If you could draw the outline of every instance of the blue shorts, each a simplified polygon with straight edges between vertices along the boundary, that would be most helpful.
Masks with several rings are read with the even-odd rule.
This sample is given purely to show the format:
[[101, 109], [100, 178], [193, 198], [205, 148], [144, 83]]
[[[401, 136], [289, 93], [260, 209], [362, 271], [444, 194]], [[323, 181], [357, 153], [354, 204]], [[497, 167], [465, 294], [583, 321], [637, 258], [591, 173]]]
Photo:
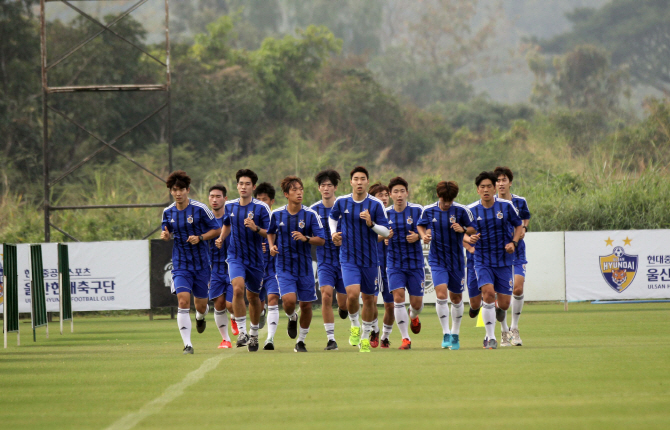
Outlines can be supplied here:
[[407, 290], [411, 296], [420, 297], [424, 296], [424, 286], [425, 272], [423, 268], [417, 269], [403, 269], [387, 268], [387, 273], [389, 281], [389, 289], [391, 292], [400, 288], [407, 288]]
[[[209, 300], [213, 300], [225, 294], [228, 301], [232, 301], [232, 285], [230, 281], [229, 277], [227, 273], [216, 272], [212, 272], [209, 287]], [[230, 296], [227, 295], [230, 288]]]
[[172, 292], [175, 294], [186, 292], [199, 299], [208, 298], [208, 294], [211, 271], [209, 267], [208, 267], [198, 272], [178, 269], [176, 270], [172, 270]]
[[263, 291], [261, 299], [263, 301], [267, 299], [267, 295], [273, 294], [278, 295], [280, 294], [278, 283], [276, 275], [268, 275], [263, 280]]
[[474, 262], [467, 265], [467, 283], [468, 293], [469, 297], [476, 297], [482, 294], [479, 289], [477, 277], [476, 272], [474, 268]]
[[505, 266], [503, 267], [476, 267], [477, 276], [479, 289], [481, 290], [482, 286], [489, 284], [493, 284], [496, 293], [508, 295], [512, 295], [513, 289], [513, 266]]
[[527, 263], [523, 263], [519, 262], [520, 263], [515, 262], [514, 265], [514, 276], [521, 276], [525, 278], [526, 276], [526, 267]]
[[319, 287], [327, 286], [331, 286], [335, 288], [336, 292], [342, 294], [346, 294], [346, 290], [343, 282], [342, 273], [341, 267], [331, 265], [319, 264], [317, 267], [317, 271], [319, 283]]
[[[393, 296], [389, 288], [389, 284], [387, 275], [385, 270], [382, 268], [380, 271], [381, 277], [379, 283], [379, 288], [381, 291], [384, 304], [385, 303], [394, 303]], [[378, 296], [378, 292], [374, 295]]]
[[276, 278], [278, 282], [280, 292], [282, 296], [292, 293], [296, 294], [299, 302], [309, 302], [316, 301], [317, 299], [316, 289], [314, 276], [312, 274], [301, 276], [296, 276], [288, 272], [284, 272], [278, 271]]
[[342, 276], [345, 287], [353, 285], [360, 285], [360, 289], [361, 293], [369, 295], [376, 295], [379, 289], [379, 279], [380, 275], [378, 266], [368, 267], [360, 267], [355, 264], [349, 263], [342, 263]]
[[449, 291], [455, 294], [462, 294], [465, 288], [465, 274], [460, 272], [451, 270], [441, 266], [430, 266], [434, 286], [446, 284]]
[[246, 289], [256, 294], [260, 294], [263, 281], [264, 274], [263, 270], [247, 267], [242, 262], [235, 260], [228, 260], [229, 276], [231, 282], [238, 277], [242, 277], [245, 281]]

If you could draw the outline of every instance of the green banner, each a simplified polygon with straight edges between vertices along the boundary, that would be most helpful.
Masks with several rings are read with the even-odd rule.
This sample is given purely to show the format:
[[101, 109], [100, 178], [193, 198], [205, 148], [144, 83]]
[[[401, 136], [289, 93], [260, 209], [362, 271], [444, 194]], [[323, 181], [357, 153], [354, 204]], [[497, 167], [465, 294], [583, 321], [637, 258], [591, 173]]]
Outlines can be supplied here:
[[47, 316], [43, 266], [42, 251], [41, 245], [30, 245], [31, 259], [32, 278], [31, 287], [31, 293], [32, 315], [33, 328], [47, 325]]
[[68, 246], [64, 244], [58, 244], [58, 262], [60, 278], [59, 283], [61, 314], [60, 317], [61, 321], [71, 320], [73, 319], [72, 312], [71, 289], [70, 282], [69, 257]]
[[18, 289], [17, 247], [15, 245], [3, 244], [3, 274], [4, 280], [3, 284], [4, 294], [4, 306], [3, 308], [6, 332], [19, 332]]

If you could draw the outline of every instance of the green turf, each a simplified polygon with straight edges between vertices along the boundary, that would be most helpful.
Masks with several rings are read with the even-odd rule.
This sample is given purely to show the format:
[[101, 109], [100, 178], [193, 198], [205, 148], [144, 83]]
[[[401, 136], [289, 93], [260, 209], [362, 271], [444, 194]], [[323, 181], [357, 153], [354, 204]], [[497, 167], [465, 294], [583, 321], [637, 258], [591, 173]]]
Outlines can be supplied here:
[[[526, 305], [520, 324], [524, 347], [482, 350], [483, 328], [474, 328], [475, 322], [464, 315], [460, 351], [440, 350], [441, 333], [434, 308], [425, 308], [422, 333], [413, 336], [413, 351], [398, 351], [399, 331], [394, 327], [392, 349], [363, 354], [347, 344], [348, 322], [336, 318], [336, 335], [341, 351], [325, 353], [325, 333], [318, 311], [307, 340], [308, 354], [295, 354], [285, 331], [286, 319], [281, 318], [276, 351], [251, 354], [244, 350], [216, 350], [220, 338], [210, 314], [205, 334], [193, 333], [195, 356], [184, 356], [175, 320], [140, 317], [100, 317], [76, 319], [74, 334], [57, 335], [57, 322], [48, 341], [44, 337], [44, 329], [38, 329], [38, 343], [32, 343], [29, 324], [21, 323], [23, 346], [17, 347], [12, 333], [9, 348], [0, 352], [0, 428], [103, 429], [144, 407], [150, 412], [133, 429], [281, 428], [364, 428], [405, 429], [445, 427], [554, 429], [668, 428], [670, 420], [670, 304], [596, 305], [574, 303], [566, 313], [560, 304]], [[148, 403], [169, 392], [206, 361], [216, 367], [165, 405]]]

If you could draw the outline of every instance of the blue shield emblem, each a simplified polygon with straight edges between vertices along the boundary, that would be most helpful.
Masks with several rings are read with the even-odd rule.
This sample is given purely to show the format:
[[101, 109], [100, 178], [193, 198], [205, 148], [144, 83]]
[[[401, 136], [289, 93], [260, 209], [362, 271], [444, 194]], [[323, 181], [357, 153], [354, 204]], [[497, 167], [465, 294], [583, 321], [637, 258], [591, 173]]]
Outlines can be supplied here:
[[613, 249], [612, 255], [604, 256], [600, 256], [600, 269], [603, 276], [608, 285], [615, 291], [620, 293], [630, 286], [636, 275], [638, 267], [638, 256], [627, 255], [623, 247], [618, 246]]

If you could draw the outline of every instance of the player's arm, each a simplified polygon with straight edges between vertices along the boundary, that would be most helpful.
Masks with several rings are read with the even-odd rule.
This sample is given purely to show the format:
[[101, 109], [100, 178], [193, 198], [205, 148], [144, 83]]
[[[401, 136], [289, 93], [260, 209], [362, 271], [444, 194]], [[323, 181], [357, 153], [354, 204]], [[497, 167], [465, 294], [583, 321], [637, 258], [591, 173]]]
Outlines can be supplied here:
[[325, 237], [325, 231], [317, 214], [314, 214], [311, 218], [311, 229], [312, 235], [308, 242], [312, 245], [317, 246], [324, 246], [326, 242]]
[[381, 204], [377, 203], [373, 208], [374, 214], [368, 212], [368, 216], [366, 220], [366, 225], [372, 229], [376, 233], [386, 239], [388, 239], [390, 235], [390, 231], [388, 227], [388, 220], [384, 209]]
[[226, 219], [224, 219], [224, 223], [222, 228], [218, 239], [216, 239], [215, 244], [219, 249], [222, 247], [223, 243], [230, 234], [231, 228], [229, 222], [226, 226]]
[[518, 246], [518, 242], [523, 235], [524, 229], [522, 221], [513, 205], [509, 204], [508, 208], [508, 214], [509, 222], [515, 227], [514, 231], [514, 235], [511, 243], [506, 244], [505, 249], [506, 253], [513, 253]]

